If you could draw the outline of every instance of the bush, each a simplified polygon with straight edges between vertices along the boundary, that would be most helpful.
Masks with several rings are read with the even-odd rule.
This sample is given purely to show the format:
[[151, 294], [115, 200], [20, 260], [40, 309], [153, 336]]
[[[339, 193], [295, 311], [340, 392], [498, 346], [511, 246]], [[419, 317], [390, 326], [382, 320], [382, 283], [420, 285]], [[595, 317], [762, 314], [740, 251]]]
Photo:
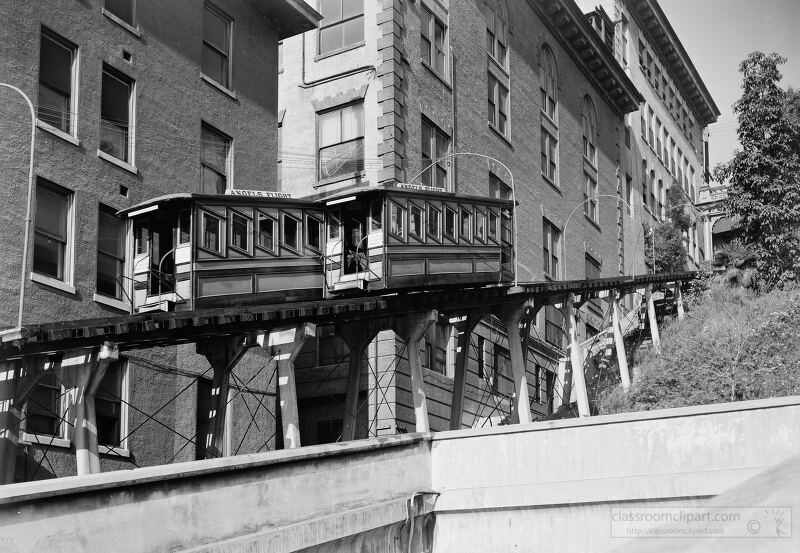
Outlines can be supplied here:
[[800, 291], [774, 291], [760, 296], [749, 290], [712, 284], [696, 303], [683, 321], [675, 321], [662, 328], [662, 352], [660, 356], [652, 352], [644, 356], [640, 365], [634, 368], [634, 383], [626, 396], [618, 389], [611, 390], [598, 399], [598, 412], [605, 413], [645, 410], [784, 396], [800, 394]]

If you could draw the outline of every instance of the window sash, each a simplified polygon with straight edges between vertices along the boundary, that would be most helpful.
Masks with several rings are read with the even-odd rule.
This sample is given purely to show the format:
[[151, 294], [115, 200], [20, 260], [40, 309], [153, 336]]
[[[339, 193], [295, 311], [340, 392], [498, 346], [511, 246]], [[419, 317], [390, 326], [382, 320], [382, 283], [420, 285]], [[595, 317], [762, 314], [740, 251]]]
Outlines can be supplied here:
[[448, 170], [446, 161], [438, 161], [434, 164], [434, 160], [439, 160], [446, 155], [449, 150], [449, 137], [433, 124], [424, 119], [422, 120], [422, 146], [421, 150], [422, 158], [422, 168], [425, 169], [422, 175], [422, 183], [427, 186], [432, 186], [443, 189], [447, 189]]
[[390, 232], [403, 239], [405, 239], [405, 213], [406, 209], [390, 201]]
[[424, 230], [423, 212], [422, 208], [412, 203], [409, 208], [409, 235], [422, 240], [424, 234]]
[[45, 29], [42, 29], [40, 40], [39, 93], [37, 112], [38, 118], [44, 122], [67, 133], [71, 132], [73, 124], [72, 109], [74, 81], [75, 77], [74, 71], [77, 47]]
[[258, 215], [258, 220], [257, 245], [261, 248], [274, 253], [276, 252], [276, 227], [277, 221], [273, 218], [260, 213]]
[[439, 209], [428, 203], [427, 208], [427, 235], [438, 241], [441, 241], [441, 234], [442, 230], [441, 221], [441, 213]]
[[133, 81], [121, 77], [104, 68], [102, 76], [100, 137], [100, 150], [125, 162], [130, 162], [130, 131], [132, 115], [132, 99]]
[[543, 174], [553, 182], [557, 183], [557, 166], [555, 158], [556, 154], [556, 139], [543, 128], [542, 129], [542, 148], [541, 153], [542, 157], [541, 168]]
[[247, 252], [250, 250], [250, 238], [252, 231], [251, 224], [251, 220], [243, 215], [236, 213], [231, 213], [229, 221], [230, 229], [229, 245], [234, 248]]
[[215, 252], [221, 253], [221, 236], [222, 220], [220, 217], [203, 212], [201, 216], [202, 240], [202, 247]]
[[284, 247], [300, 252], [300, 221], [294, 217], [285, 213], [281, 217], [282, 225], [281, 240]]
[[202, 69], [203, 74], [227, 88], [230, 84], [230, 68], [229, 63], [232, 32], [232, 21], [228, 16], [206, 4], [203, 16], [203, 34]]

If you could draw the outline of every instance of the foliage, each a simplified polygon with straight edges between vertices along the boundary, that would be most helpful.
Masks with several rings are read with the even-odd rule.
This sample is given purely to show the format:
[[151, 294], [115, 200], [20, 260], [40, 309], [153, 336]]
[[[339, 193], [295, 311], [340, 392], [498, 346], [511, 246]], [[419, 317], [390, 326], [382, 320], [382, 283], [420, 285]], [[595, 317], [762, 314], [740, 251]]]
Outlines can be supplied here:
[[690, 214], [685, 209], [687, 202], [685, 198], [683, 189], [676, 181], [667, 189], [667, 214], [675, 225], [682, 231], [688, 231], [692, 223]]
[[634, 370], [634, 383], [626, 395], [618, 389], [611, 390], [598, 400], [598, 411], [604, 413], [646, 410], [793, 395], [800, 393], [800, 290], [774, 290], [767, 294], [758, 295], [748, 290], [712, 284], [688, 313], [685, 320], [667, 325], [662, 332], [662, 354], [649, 352]]
[[753, 267], [759, 258], [752, 248], [740, 240], [736, 239], [718, 248], [715, 254], [714, 264], [724, 270], [715, 280], [717, 283], [733, 287], [738, 286], [754, 290], [759, 288], [759, 278], [758, 271]]
[[[649, 271], [653, 271], [653, 262], [655, 262], [655, 273], [681, 271], [685, 269], [687, 254], [683, 241], [683, 235], [680, 228], [673, 221], [666, 221], [651, 229], [645, 229], [645, 263]], [[655, 239], [655, 247], [652, 246]], [[655, 260], [653, 256], [655, 252]]]
[[743, 95], [733, 106], [738, 118], [738, 135], [742, 148], [734, 152], [733, 159], [716, 167], [714, 173], [715, 180], [729, 182], [727, 209], [729, 215], [739, 217], [744, 242], [751, 247], [757, 255], [756, 267], [768, 285], [781, 285], [798, 280], [800, 274], [800, 160], [798, 140], [800, 136], [800, 99], [796, 91], [786, 92], [777, 85], [781, 78], [778, 66], [786, 60], [776, 54], [753, 52], [740, 65], [740, 71], [743, 75]]

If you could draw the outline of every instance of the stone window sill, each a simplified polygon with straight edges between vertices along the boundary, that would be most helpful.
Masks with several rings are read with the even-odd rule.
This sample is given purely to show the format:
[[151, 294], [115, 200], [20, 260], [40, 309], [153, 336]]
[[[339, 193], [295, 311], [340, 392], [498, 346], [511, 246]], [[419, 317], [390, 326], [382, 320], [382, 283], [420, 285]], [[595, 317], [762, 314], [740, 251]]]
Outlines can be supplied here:
[[30, 434], [22, 431], [20, 443], [27, 445], [40, 445], [48, 447], [71, 448], [71, 441], [65, 438], [42, 435]]
[[219, 91], [228, 96], [232, 99], [238, 102], [238, 97], [236, 93], [232, 90], [226, 87], [219, 83], [215, 80], [201, 73], [201, 80], [214, 88]]
[[38, 128], [51, 134], [67, 142], [76, 146], [81, 146], [80, 141], [75, 137], [65, 132], [42, 121], [37, 119], [36, 124]]
[[71, 294], [77, 293], [75, 287], [63, 281], [33, 272], [30, 275], [30, 280]]
[[134, 166], [107, 153], [99, 150], [97, 152], [98, 157], [107, 161], [112, 164], [129, 172], [135, 175], [139, 174], [138, 173], [138, 169]]
[[131, 307], [130, 303], [100, 294], [93, 294], [93, 301], [103, 305], [129, 313], [131, 312]]
[[99, 444], [98, 447], [98, 453], [100, 454], [119, 457], [128, 458], [131, 456], [130, 452], [128, 449], [120, 447], [110, 447], [105, 445]]
[[344, 47], [324, 53], [318, 55], [314, 57], [314, 62], [316, 62], [336, 55], [352, 50], [356, 49], [365, 45], [365, 41], [361, 41], [356, 43], [344, 46]]
[[142, 34], [141, 30], [127, 23], [114, 14], [103, 8], [101, 13], [110, 20], [138, 38], [141, 38]]

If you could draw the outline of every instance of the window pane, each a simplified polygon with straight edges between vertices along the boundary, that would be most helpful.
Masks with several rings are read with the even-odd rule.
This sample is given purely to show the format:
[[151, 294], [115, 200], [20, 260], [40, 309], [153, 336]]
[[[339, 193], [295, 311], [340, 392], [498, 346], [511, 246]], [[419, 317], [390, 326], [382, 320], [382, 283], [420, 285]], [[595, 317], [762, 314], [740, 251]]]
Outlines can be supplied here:
[[258, 238], [258, 245], [261, 247], [274, 252], [275, 247], [274, 236], [274, 222], [272, 219], [265, 217], [259, 217]]
[[321, 222], [312, 217], [306, 218], [306, 233], [308, 245], [313, 248], [320, 249], [321, 243]]
[[61, 93], [41, 85], [39, 89], [39, 95], [38, 118], [44, 122], [65, 132], [69, 132], [70, 112], [70, 97]]
[[342, 19], [342, 0], [320, 0], [320, 14], [322, 15], [323, 19], [322, 25], [328, 25]]
[[343, 29], [343, 46], [354, 44], [364, 40], [364, 28], [363, 17], [358, 17], [358, 18], [342, 23]]
[[332, 27], [324, 27], [319, 30], [320, 48], [320, 53], [323, 54], [337, 49], [343, 47], [343, 33], [341, 25], [336, 25]]
[[360, 104], [352, 106], [346, 107], [341, 110], [341, 141], [343, 142], [364, 136], [364, 125], [363, 104]]
[[[423, 158], [432, 159], [432, 140], [433, 131], [430, 125], [423, 121], [422, 124], [422, 143], [421, 145]], [[425, 168], [426, 166], [429, 164], [425, 164]]]
[[228, 21], [215, 12], [206, 7], [203, 19], [203, 40], [214, 46], [218, 50], [226, 55], [229, 49], [228, 28]]
[[353, 174], [364, 170], [364, 143], [363, 139], [358, 139], [353, 141], [328, 147], [320, 150], [320, 178], [324, 179], [331, 178], [342, 175]]
[[454, 239], [455, 239], [456, 235], [456, 215], [455, 211], [449, 208], [445, 208], [445, 220], [444, 231], [446, 235]]
[[447, 171], [438, 164], [436, 167], [436, 179], [435, 186], [442, 189], [445, 189], [447, 185]]
[[72, 68], [72, 50], [64, 45], [43, 34], [41, 38], [40, 65], [40, 83], [44, 84], [53, 90], [58, 91], [67, 95], [71, 94]]
[[96, 287], [98, 293], [112, 298], [121, 299], [121, 288], [119, 278], [122, 273], [122, 262], [116, 258], [102, 253], [98, 253], [97, 260], [97, 272]]
[[431, 43], [428, 39], [423, 36], [420, 41], [421, 53], [421, 58], [428, 63], [432, 63], [432, 57], [431, 53], [432, 51], [432, 47]]
[[342, 0], [342, 19], [346, 19], [363, 13], [364, 10], [363, 5], [363, 0]]
[[296, 250], [299, 250], [298, 221], [292, 217], [284, 216], [283, 219], [283, 244]]
[[33, 271], [37, 273], [52, 277], [61, 280], [64, 278], [63, 270], [64, 264], [65, 244], [52, 239], [35, 232], [34, 241], [34, 248]]
[[229, 141], [203, 126], [201, 133], [201, 159], [202, 163], [216, 169], [218, 173], [226, 174], [226, 164], [228, 153]]
[[228, 58], [206, 44], [204, 44], [202, 54], [202, 73], [214, 80], [225, 87], [229, 87], [228, 78], [228, 67], [227, 69]]
[[133, 10], [133, 0], [105, 0], [105, 8], [120, 19], [130, 25], [134, 25]]
[[124, 257], [124, 222], [113, 214], [101, 210], [99, 214], [98, 237], [98, 250], [104, 253], [120, 258]]
[[440, 212], [432, 206], [428, 204], [427, 212], [428, 234], [438, 239], [440, 238]]
[[449, 147], [449, 138], [442, 133], [437, 131], [437, 136], [436, 151], [437, 159], [440, 159], [447, 155]]
[[480, 212], [476, 212], [475, 231], [476, 238], [483, 240], [485, 239], [485, 215]]
[[471, 214], [467, 211], [461, 209], [460, 216], [460, 231], [461, 237], [469, 241], [471, 237]]
[[341, 114], [340, 110], [330, 112], [319, 115], [319, 144], [320, 148], [341, 142], [341, 128], [340, 126]]
[[100, 150], [128, 162], [128, 144], [130, 84], [123, 81], [104, 71], [102, 81], [100, 137]]
[[422, 212], [421, 208], [415, 205], [411, 205], [410, 210], [409, 233], [419, 238], [422, 237], [422, 230], [423, 226], [422, 217]]
[[247, 250], [249, 249], [249, 222], [247, 218], [237, 214], [231, 214], [231, 245], [240, 249]]
[[227, 188], [226, 177], [209, 168], [210, 167], [203, 166], [201, 170], [201, 192], [208, 194], [223, 194]]
[[65, 242], [67, 238], [67, 230], [68, 208], [69, 201], [67, 196], [56, 192], [43, 186], [39, 185], [36, 190], [36, 204], [35, 225], [36, 231], [40, 230], [60, 240]]
[[202, 243], [203, 247], [216, 251], [220, 251], [220, 219], [205, 213], [202, 216], [203, 221], [202, 225], [203, 237]]
[[383, 216], [382, 211], [383, 205], [382, 200], [373, 200], [371, 203], [371, 230], [378, 230], [382, 228], [382, 224]]

